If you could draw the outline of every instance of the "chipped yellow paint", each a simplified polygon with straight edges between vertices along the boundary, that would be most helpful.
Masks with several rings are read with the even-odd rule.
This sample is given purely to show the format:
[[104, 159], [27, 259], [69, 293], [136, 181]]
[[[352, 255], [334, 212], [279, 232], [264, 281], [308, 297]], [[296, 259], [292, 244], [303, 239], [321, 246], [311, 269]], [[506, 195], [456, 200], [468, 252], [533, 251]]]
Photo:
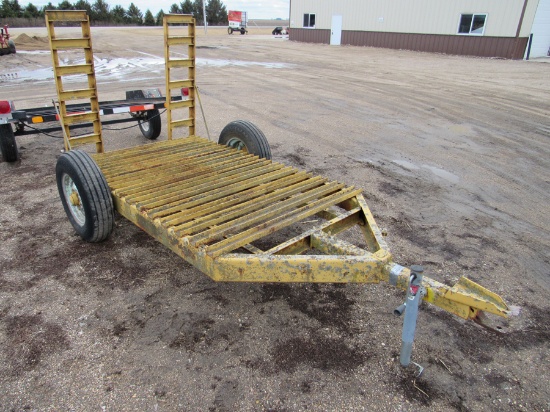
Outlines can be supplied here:
[[[194, 136], [195, 59], [194, 48], [194, 21], [191, 16], [167, 15], [164, 21], [169, 139], [148, 145], [92, 155], [108, 182], [117, 211], [183, 258], [216, 281], [249, 282], [296, 282], [369, 283], [388, 282], [406, 291], [411, 271], [393, 263], [391, 253], [359, 189], [320, 177]], [[465, 319], [474, 319], [480, 310], [506, 317], [509, 309], [499, 296], [464, 278], [451, 287], [424, 276], [423, 281], [423, 299]], [[169, 91], [189, 86], [188, 119], [173, 121]], [[169, 47], [183, 45], [188, 51], [188, 59], [172, 58]], [[180, 126], [189, 126], [189, 138], [172, 140], [173, 129]], [[169, 35], [167, 27], [182, 24], [188, 26], [186, 35]], [[358, 227], [362, 237], [352, 244], [345, 239], [350, 229]], [[172, 80], [170, 70], [183, 67], [187, 74], [185, 80]], [[295, 233], [290, 237], [275, 243], [274, 238], [282, 238], [281, 233]]]
[[[117, 211], [216, 281], [251, 282], [302, 282], [367, 283], [390, 282], [390, 270], [395, 266], [387, 246], [362, 195], [359, 190], [227, 147], [218, 145], [200, 137], [192, 136], [185, 139], [177, 139], [129, 149], [94, 155], [111, 189]], [[471, 281], [463, 279], [452, 288], [427, 277], [423, 278], [424, 300], [466, 319], [474, 318], [480, 309], [506, 317], [508, 308], [501, 298]], [[274, 233], [293, 226], [304, 227], [300, 234], [264, 249], [254, 242], [269, 239]], [[360, 227], [365, 247], [358, 247], [338, 236], [353, 227]], [[394, 281], [396, 287], [407, 290], [410, 271], [404, 267]]]

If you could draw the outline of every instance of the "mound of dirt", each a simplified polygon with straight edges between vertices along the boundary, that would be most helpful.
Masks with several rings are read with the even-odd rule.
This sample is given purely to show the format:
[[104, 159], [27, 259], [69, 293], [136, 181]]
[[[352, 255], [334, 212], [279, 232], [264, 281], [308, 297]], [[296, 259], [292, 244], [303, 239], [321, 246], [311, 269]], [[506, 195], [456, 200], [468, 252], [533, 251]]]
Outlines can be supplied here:
[[14, 41], [18, 50], [48, 50], [49, 46], [49, 41], [47, 36], [42, 37], [34, 36], [30, 36], [24, 33], [22, 33], [14, 39]]

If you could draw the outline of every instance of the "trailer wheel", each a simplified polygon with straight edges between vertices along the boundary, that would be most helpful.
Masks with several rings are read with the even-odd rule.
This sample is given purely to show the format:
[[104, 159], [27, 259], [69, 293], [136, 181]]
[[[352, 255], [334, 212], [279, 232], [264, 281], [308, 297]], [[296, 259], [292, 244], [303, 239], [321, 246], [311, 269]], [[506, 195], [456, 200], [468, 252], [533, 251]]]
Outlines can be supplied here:
[[143, 119], [138, 120], [140, 129], [144, 137], [148, 139], [153, 140], [158, 138], [161, 132], [162, 124], [160, 114], [158, 109], [153, 109], [145, 112]]
[[18, 160], [18, 150], [17, 145], [14, 133], [11, 124], [4, 124], [0, 126], [0, 148], [4, 161], [9, 162], [14, 162]]
[[57, 162], [56, 169], [56, 177], [58, 189], [64, 209], [74, 229], [82, 239], [88, 242], [99, 242], [107, 238], [114, 228], [114, 207], [110, 191], [104, 176], [97, 165], [87, 153], [80, 150], [72, 150], [61, 155]]
[[15, 44], [13, 40], [8, 40], [8, 47], [10, 52], [14, 54], [16, 53], [16, 49]]
[[241, 29], [240, 32], [241, 35], [243, 35], [247, 32], [246, 31], [245, 29]]
[[233, 29], [232, 28], [228, 28], [228, 34], [231, 34], [229, 35], [233, 34]]
[[256, 126], [250, 122], [242, 120], [238, 120], [232, 122], [225, 126], [220, 135], [218, 143], [224, 145], [256, 155], [271, 161], [271, 152], [269, 144], [263, 132]]

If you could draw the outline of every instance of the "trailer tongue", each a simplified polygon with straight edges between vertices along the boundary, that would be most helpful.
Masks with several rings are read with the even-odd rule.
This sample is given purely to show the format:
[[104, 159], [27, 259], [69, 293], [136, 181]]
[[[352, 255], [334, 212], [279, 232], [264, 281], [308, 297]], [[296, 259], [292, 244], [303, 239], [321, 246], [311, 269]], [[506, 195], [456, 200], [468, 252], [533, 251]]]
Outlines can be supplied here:
[[[359, 189], [271, 161], [271, 153], [264, 135], [257, 127], [246, 121], [231, 122], [222, 132], [218, 144], [195, 135], [195, 27], [193, 17], [185, 15], [164, 15], [166, 84], [166, 105], [168, 112], [168, 140], [137, 147], [104, 153], [101, 126], [94, 109], [77, 117], [62, 111], [61, 120], [67, 131], [66, 143], [69, 149], [76, 144], [95, 143], [97, 153], [91, 156], [81, 150], [69, 150], [59, 158], [56, 170], [58, 186], [63, 205], [73, 226], [83, 239], [92, 242], [100, 241], [109, 236], [114, 226], [114, 209], [216, 281], [255, 282], [291, 282], [388, 283], [406, 291], [405, 304], [396, 309], [397, 314], [405, 313], [401, 365], [409, 365], [419, 302], [424, 300], [465, 319], [479, 320], [482, 311], [507, 317], [510, 309], [499, 296], [463, 277], [455, 286], [445, 285], [423, 275], [422, 267], [405, 268], [393, 262], [387, 245]], [[55, 53], [56, 47], [83, 47], [89, 51], [88, 87], [79, 95], [97, 99], [89, 34], [89, 21], [84, 11], [47, 11], [46, 15], [55, 67], [61, 68]], [[83, 39], [57, 40], [53, 28], [54, 22], [80, 21], [84, 34]], [[72, 140], [69, 126], [78, 122], [98, 122], [94, 134], [82, 140]], [[65, 65], [55, 78], [61, 108], [71, 93], [63, 89], [62, 74], [74, 70]], [[171, 91], [189, 87], [189, 100], [173, 101]], [[189, 137], [175, 138], [175, 131], [188, 127]], [[285, 232], [294, 234], [281, 241]], [[178, 47], [186, 50], [175, 53]]]

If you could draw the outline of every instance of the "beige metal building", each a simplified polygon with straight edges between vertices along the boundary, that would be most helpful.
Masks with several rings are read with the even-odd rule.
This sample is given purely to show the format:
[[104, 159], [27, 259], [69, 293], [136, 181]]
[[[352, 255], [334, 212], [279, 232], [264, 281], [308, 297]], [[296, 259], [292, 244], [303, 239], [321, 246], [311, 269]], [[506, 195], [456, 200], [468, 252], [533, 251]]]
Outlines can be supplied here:
[[[536, 53], [548, 53], [543, 49], [546, 42], [550, 48], [550, 21], [546, 23], [550, 0], [393, 0], [290, 0], [290, 40], [337, 45], [342, 44], [391, 48], [464, 55], [520, 59], [525, 57], [530, 45], [529, 38], [536, 39], [541, 46]], [[536, 16], [538, 21], [542, 21], [538, 33], [531, 32]]]

